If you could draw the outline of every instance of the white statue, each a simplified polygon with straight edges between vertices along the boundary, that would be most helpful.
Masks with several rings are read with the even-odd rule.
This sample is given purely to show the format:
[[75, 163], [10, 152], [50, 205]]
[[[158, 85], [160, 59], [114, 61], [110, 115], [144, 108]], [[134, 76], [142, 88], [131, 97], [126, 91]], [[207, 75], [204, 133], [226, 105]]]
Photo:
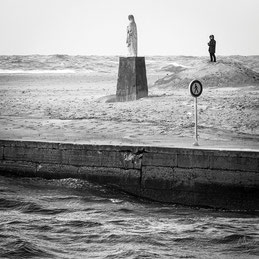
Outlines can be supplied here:
[[127, 27], [127, 40], [126, 40], [128, 51], [128, 56], [135, 57], [137, 56], [137, 27], [135, 22], [134, 17], [133, 15], [129, 15], [128, 18], [130, 22], [128, 26]]

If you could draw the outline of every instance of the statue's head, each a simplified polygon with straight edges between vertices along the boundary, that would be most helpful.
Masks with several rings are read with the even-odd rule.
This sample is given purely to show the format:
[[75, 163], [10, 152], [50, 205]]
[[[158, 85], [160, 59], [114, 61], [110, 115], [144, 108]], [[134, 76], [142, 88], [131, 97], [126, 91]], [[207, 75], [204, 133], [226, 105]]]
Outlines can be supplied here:
[[129, 15], [128, 17], [129, 21], [133, 21], [134, 23], [134, 16], [133, 15]]
[[214, 35], [210, 35], [210, 39], [214, 39]]

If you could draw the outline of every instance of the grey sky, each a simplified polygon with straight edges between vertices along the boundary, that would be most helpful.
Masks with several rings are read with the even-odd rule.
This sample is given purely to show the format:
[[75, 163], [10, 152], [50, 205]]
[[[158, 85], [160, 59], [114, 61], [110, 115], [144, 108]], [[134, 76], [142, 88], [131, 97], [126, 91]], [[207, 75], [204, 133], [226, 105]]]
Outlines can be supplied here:
[[207, 44], [209, 35], [214, 34], [217, 41], [217, 55], [252, 55], [259, 54], [259, 0], [136, 0], [23, 0], [0, 0], [0, 33], [1, 37], [0, 44], [0, 55], [9, 54], [71, 54], [94, 55], [126, 55], [126, 27], [128, 23], [127, 16], [133, 13], [138, 27], [139, 43], [139, 55], [207, 55]]

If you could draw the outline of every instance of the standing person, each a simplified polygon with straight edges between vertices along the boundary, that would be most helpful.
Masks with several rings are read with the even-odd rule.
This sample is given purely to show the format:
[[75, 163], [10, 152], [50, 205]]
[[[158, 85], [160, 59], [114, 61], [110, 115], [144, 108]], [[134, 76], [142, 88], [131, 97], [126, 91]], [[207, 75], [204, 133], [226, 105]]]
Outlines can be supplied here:
[[136, 57], [137, 55], [137, 27], [135, 22], [134, 17], [133, 15], [129, 15], [128, 18], [130, 22], [128, 26], [127, 27], [127, 40], [126, 40], [128, 51], [128, 56], [131, 56]]
[[210, 39], [209, 44], [208, 42], [210, 56], [211, 62], [216, 62], [216, 58], [215, 54], [216, 50], [216, 41], [214, 39], [214, 35], [210, 35], [209, 38]]

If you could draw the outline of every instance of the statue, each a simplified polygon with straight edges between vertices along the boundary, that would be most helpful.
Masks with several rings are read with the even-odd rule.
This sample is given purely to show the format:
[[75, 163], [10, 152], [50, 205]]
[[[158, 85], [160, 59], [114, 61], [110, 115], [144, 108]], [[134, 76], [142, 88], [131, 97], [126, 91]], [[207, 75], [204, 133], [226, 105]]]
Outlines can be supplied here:
[[130, 22], [128, 26], [127, 27], [127, 40], [126, 40], [128, 51], [128, 56], [132, 57], [136, 57], [137, 55], [137, 27], [135, 22], [134, 17], [133, 15], [129, 15], [128, 18]]
[[126, 42], [128, 51], [128, 57], [119, 57], [119, 67], [117, 85], [116, 97], [116, 101], [121, 102], [138, 100], [139, 99], [148, 96], [148, 89], [146, 73], [145, 57], [137, 57], [137, 27], [133, 15], [129, 15], [128, 18], [130, 22], [127, 28], [127, 38]]

